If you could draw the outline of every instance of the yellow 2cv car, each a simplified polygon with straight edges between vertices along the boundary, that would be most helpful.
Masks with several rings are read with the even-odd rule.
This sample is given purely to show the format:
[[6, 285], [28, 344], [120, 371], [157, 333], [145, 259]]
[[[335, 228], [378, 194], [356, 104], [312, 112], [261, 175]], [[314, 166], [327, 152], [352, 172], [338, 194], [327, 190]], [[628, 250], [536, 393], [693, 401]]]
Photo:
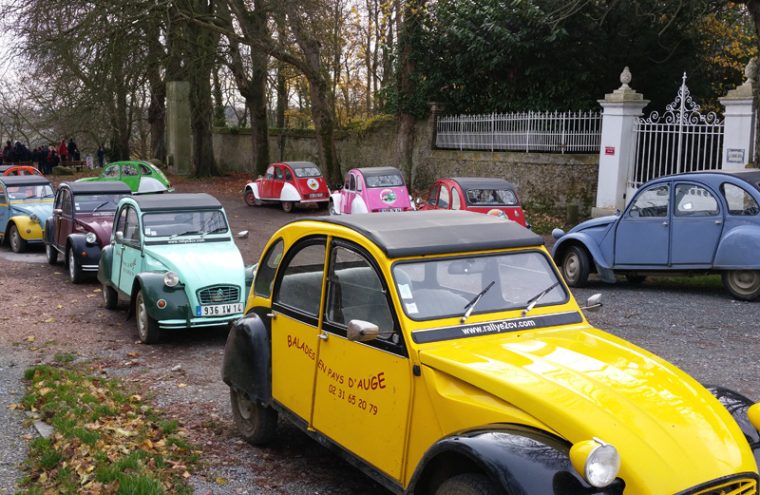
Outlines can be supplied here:
[[438, 211], [312, 218], [289, 223], [273, 235], [262, 254], [244, 316], [233, 325], [227, 340], [221, 376], [230, 388], [233, 418], [241, 435], [255, 445], [274, 440], [278, 414], [287, 418], [324, 445], [330, 446], [393, 493], [452, 495], [647, 494], [746, 495], [757, 494], [760, 411], [748, 398], [724, 388], [703, 386], [680, 369], [645, 350], [590, 325], [559, 274], [540, 237], [513, 223], [494, 217], [465, 212]]

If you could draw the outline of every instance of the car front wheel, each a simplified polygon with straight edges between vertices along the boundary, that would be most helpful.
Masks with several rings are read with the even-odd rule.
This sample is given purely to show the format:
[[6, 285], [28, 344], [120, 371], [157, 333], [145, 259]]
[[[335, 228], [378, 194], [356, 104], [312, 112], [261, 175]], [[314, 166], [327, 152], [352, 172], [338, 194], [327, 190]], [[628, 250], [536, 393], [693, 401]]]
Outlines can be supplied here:
[[148, 313], [142, 290], [137, 293], [135, 304], [136, 321], [137, 325], [138, 333], [141, 342], [145, 344], [154, 344], [159, 342], [160, 338], [160, 331], [157, 323]]
[[249, 206], [259, 206], [262, 202], [256, 198], [252, 190], [250, 189], [246, 189], [244, 193], [244, 199], [245, 203]]
[[108, 285], [104, 284], [103, 283], [102, 290], [104, 301], [104, 305], [106, 309], [115, 309], [118, 303], [118, 294], [115, 289]]
[[748, 301], [752, 301], [760, 297], [760, 271], [756, 270], [731, 270], [722, 273], [722, 281], [725, 288], [737, 299]]
[[27, 247], [27, 241], [21, 237], [17, 227], [15, 224], [11, 225], [9, 234], [10, 240], [10, 246], [13, 252], [18, 253], [24, 252]]
[[277, 422], [277, 412], [270, 407], [263, 406], [257, 402], [250, 401], [242, 394], [233, 388], [230, 388], [230, 395], [233, 418], [239, 433], [247, 442], [253, 445], [263, 445], [270, 441], [274, 436], [276, 432]]
[[77, 284], [83, 280], [84, 276], [80, 265], [75, 256], [73, 248], [69, 248], [68, 253], [68, 269], [71, 282]]
[[282, 207], [283, 211], [287, 213], [291, 213], [294, 209], [294, 202], [290, 201], [283, 201], [282, 203]]
[[504, 493], [486, 476], [481, 474], [471, 473], [466, 473], [451, 477], [440, 485], [434, 494], [439, 495], [498, 495]]
[[52, 244], [46, 244], [45, 247], [47, 262], [51, 265], [55, 265], [58, 260], [58, 252]]
[[562, 274], [567, 284], [572, 287], [582, 287], [586, 285], [589, 274], [589, 258], [584, 249], [578, 246], [571, 246], [566, 252], [562, 260]]

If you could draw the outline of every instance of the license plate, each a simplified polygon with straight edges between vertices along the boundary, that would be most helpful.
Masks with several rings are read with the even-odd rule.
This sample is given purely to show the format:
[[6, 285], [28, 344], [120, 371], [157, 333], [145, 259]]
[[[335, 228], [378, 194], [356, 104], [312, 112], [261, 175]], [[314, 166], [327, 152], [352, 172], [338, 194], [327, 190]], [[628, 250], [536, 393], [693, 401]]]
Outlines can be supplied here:
[[206, 305], [196, 306], [196, 317], [208, 317], [229, 315], [243, 312], [243, 303], [231, 303], [229, 304]]
[[404, 210], [401, 208], [385, 208], [378, 210], [381, 212], [400, 212]]
[[319, 198], [323, 197], [323, 194], [321, 193], [312, 193], [308, 195], [311, 198]]

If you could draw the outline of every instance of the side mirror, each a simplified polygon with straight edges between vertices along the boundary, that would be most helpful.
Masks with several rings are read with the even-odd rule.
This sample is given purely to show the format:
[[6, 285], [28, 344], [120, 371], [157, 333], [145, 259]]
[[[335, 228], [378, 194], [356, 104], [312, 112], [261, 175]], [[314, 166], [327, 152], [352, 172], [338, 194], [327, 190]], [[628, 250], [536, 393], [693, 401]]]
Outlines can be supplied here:
[[414, 201], [415, 206], [418, 208], [422, 205], [422, 198], [420, 197], [416, 197]]
[[239, 239], [247, 239], [249, 234], [249, 230], [245, 230], [243, 231], [238, 232], [236, 237]]
[[379, 334], [379, 327], [372, 323], [357, 319], [348, 321], [347, 332], [347, 336], [348, 340], [361, 342], [370, 341], [376, 339]]
[[63, 210], [61, 208], [57, 208], [53, 210], [53, 213], [57, 215], [61, 215], [63, 212]]
[[586, 306], [580, 308], [583, 310], [594, 311], [602, 307], [604, 305], [601, 301], [602, 297], [602, 293], [596, 293], [591, 296], [587, 299]]
[[117, 231], [115, 235], [115, 237], [116, 241], [121, 242], [123, 241], [124, 237], [124, 236], [123, 232], [119, 231]]

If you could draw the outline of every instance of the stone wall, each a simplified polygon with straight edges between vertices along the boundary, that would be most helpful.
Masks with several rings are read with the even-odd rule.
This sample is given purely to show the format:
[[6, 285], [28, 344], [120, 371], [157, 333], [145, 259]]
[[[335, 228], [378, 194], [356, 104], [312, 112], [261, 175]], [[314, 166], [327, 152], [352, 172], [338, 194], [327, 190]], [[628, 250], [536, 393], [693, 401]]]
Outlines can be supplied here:
[[[448, 176], [490, 176], [506, 178], [517, 186], [522, 200], [533, 208], [564, 214], [568, 205], [577, 205], [582, 215], [589, 213], [596, 196], [599, 155], [462, 151], [431, 149], [432, 127], [427, 121], [418, 125], [414, 157], [416, 168], [413, 183], [415, 191], [425, 191], [436, 178]], [[387, 121], [361, 131], [341, 131], [336, 134], [336, 147], [343, 171], [360, 166], [396, 165], [396, 126], [394, 121]], [[217, 161], [224, 170], [249, 171], [253, 170], [251, 134], [248, 130], [233, 131], [221, 130], [214, 133], [214, 148]], [[280, 157], [279, 141], [283, 134], [273, 130], [270, 137], [271, 161], [306, 160], [317, 162], [317, 147], [313, 132], [307, 131], [289, 130], [284, 132], [284, 151]]]

